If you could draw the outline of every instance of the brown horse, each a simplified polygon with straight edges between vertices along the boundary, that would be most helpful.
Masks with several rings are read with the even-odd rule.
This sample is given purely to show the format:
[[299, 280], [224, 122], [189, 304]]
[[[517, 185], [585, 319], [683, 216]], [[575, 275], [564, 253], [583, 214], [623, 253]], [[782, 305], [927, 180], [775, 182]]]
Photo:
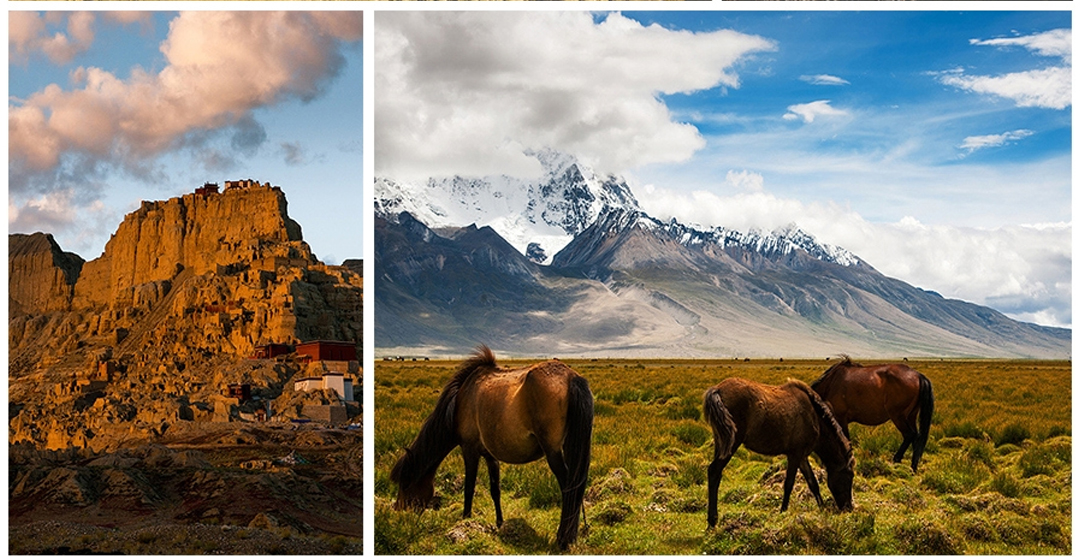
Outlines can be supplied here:
[[486, 460], [498, 527], [502, 525], [498, 462], [525, 463], [545, 457], [562, 490], [562, 512], [556, 539], [560, 549], [565, 550], [577, 537], [590, 461], [593, 397], [586, 380], [569, 367], [556, 360], [539, 363], [525, 368], [503, 369], [497, 366], [492, 351], [482, 345], [459, 368], [442, 392], [431, 415], [426, 419], [416, 439], [391, 470], [390, 479], [400, 486], [395, 508], [424, 509], [434, 496], [434, 478], [437, 468], [454, 447], [461, 446], [465, 467], [464, 505], [463, 517], [470, 517], [480, 457]]
[[903, 364], [890, 364], [867, 367], [854, 363], [845, 355], [842, 360], [825, 371], [811, 386], [829, 405], [844, 431], [848, 434], [848, 424], [852, 422], [873, 426], [879, 425], [891, 420], [903, 436], [903, 442], [894, 456], [894, 462], [900, 462], [907, 448], [912, 445], [912, 469], [915, 473], [927, 443], [934, 405], [934, 396], [931, 383], [923, 374]]
[[814, 452], [819, 456], [826, 469], [828, 486], [840, 510], [852, 509], [853, 458], [850, 444], [827, 406], [806, 384], [792, 379], [780, 386], [766, 385], [738, 378], [729, 378], [704, 392], [704, 414], [714, 433], [714, 455], [708, 470], [708, 528], [714, 527], [717, 520], [717, 491], [724, 469], [740, 445], [745, 444], [749, 450], [766, 455], [787, 455], [787, 466], [781, 512], [787, 509], [797, 470], [801, 471], [819, 506], [825, 505], [807, 456]]

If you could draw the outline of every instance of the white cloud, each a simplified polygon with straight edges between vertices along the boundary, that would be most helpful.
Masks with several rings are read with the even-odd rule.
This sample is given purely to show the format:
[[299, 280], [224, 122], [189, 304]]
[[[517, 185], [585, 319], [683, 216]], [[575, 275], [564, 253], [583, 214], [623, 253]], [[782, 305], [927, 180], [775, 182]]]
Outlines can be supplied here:
[[743, 190], [751, 192], [759, 192], [763, 190], [764, 179], [762, 175], [746, 170], [739, 171], [729, 170], [725, 178], [725, 184], [730, 186], [738, 190]]
[[895, 222], [872, 223], [847, 207], [834, 203], [806, 203], [760, 191], [723, 196], [702, 190], [685, 193], [652, 186], [647, 195], [638, 198], [645, 212], [662, 219], [674, 217], [681, 221], [746, 231], [753, 228], [771, 230], [793, 222], [822, 242], [847, 248], [884, 274], [943, 295], [993, 307], [1013, 317], [1053, 326], [1071, 326], [1071, 224], [1060, 223], [1038, 226], [1004, 226], [991, 229], [924, 224], [910, 216]]
[[788, 112], [782, 116], [784, 120], [795, 120], [800, 118], [806, 123], [812, 123], [817, 117], [822, 116], [829, 117], [847, 115], [846, 111], [832, 107], [829, 100], [821, 100], [808, 103], [792, 105], [787, 108]]
[[[317, 96], [342, 65], [338, 42], [359, 40], [362, 27], [359, 12], [184, 12], [170, 23], [170, 34], [160, 48], [168, 64], [157, 74], [136, 68], [126, 80], [99, 68], [80, 68], [72, 73], [83, 88], [67, 91], [54, 84], [9, 107], [10, 158], [15, 173], [49, 172], [57, 168], [63, 155], [70, 153], [125, 164], [136, 163], [182, 145], [187, 134], [244, 124], [252, 109], [295, 97], [308, 101]], [[33, 27], [33, 19], [27, 16], [20, 28]], [[18, 37], [22, 42], [29, 32]]]
[[522, 153], [529, 149], [552, 148], [574, 154], [601, 172], [619, 172], [642, 163], [683, 161], [706, 144], [694, 126], [675, 120], [659, 95], [740, 85], [734, 67], [754, 52], [776, 49], [773, 41], [725, 30], [697, 33], [667, 30], [657, 25], [644, 26], [615, 12], [598, 22], [591, 13], [575, 12], [391, 12], [378, 14], [375, 44], [375, 156], [377, 173], [405, 180], [452, 174], [533, 176], [539, 169], [535, 161]]
[[803, 75], [798, 79], [816, 85], [836, 86], [843, 85], [849, 85], [850, 82], [839, 77], [826, 74], [819, 74], [815, 75]]
[[944, 75], [940, 78], [942, 83], [972, 92], [998, 96], [1015, 101], [1017, 106], [1062, 109], [1071, 105], [1071, 67], [1053, 67], [1044, 69], [1010, 73], [998, 76], [972, 76], [956, 73]]
[[939, 78], [942, 83], [972, 92], [1002, 97], [1016, 102], [1017, 106], [1062, 109], [1071, 105], [1071, 29], [1058, 29], [1034, 35], [1017, 37], [980, 40], [972, 39], [970, 43], [977, 46], [1021, 46], [1040, 56], [1062, 58], [1062, 65], [1023, 71], [1013, 72], [995, 76], [981, 75], [967, 75], [961, 67], [941, 74]]
[[1061, 57], [1067, 60], [1071, 60], [1071, 29], [1057, 29], [1033, 35], [1006, 38], [986, 39], [971, 39], [969, 44], [984, 46], [1021, 46], [1038, 55], [1050, 57]]
[[1020, 140], [1033, 135], [1034, 131], [1023, 129], [997, 134], [966, 137], [959, 148], [968, 150], [969, 153], [979, 149], [1002, 146], [1008, 143]]

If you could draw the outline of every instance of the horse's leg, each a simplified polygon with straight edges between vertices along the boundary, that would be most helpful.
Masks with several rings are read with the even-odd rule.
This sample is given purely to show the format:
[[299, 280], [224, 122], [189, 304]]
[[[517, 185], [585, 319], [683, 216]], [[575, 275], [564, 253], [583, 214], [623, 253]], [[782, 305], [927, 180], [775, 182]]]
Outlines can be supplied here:
[[707, 517], [709, 530], [715, 527], [718, 517], [718, 487], [721, 480], [723, 471], [730, 460], [731, 456], [721, 459], [714, 459], [710, 464], [708, 470], [708, 512]]
[[892, 421], [903, 437], [903, 441], [898, 450], [894, 455], [893, 462], [897, 463], [901, 462], [903, 456], [907, 449], [915, 440], [917, 436], [917, 432], [914, 425], [916, 416], [913, 412], [906, 420], [898, 416], [893, 416]]
[[494, 503], [496, 514], [496, 523], [497, 527], [501, 527], [503, 520], [500, 498], [500, 473], [498, 461], [494, 458], [490, 456], [485, 456], [485, 460], [487, 465], [490, 483], [490, 492]]
[[[789, 454], [786, 473], [784, 484], [784, 491], [781, 512], [783, 512], [787, 510], [789, 503], [790, 495], [793, 488], [797, 472], [801, 464], [798, 459]], [[800, 459], [805, 461], [805, 455]]]
[[473, 499], [478, 469], [480, 455], [475, 449], [467, 448], [462, 444], [462, 452], [465, 468], [464, 503], [463, 518], [467, 518], [471, 517]]
[[570, 473], [562, 453], [550, 449], [546, 454], [549, 467], [555, 475], [561, 491], [562, 503], [560, 522], [556, 537], [557, 544], [561, 550], [566, 550], [570, 544], [577, 536], [577, 510], [573, 508], [572, 500], [574, 491], [569, 484]]
[[808, 458], [803, 461], [799, 468], [817, 502], [820, 508], [824, 506], [824, 502], [821, 496], [819, 486], [811, 466]]

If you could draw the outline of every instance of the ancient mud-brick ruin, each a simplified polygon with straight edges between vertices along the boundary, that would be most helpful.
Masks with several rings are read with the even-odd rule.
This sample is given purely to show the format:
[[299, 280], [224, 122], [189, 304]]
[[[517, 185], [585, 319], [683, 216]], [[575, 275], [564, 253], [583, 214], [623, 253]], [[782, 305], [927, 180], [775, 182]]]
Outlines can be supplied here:
[[[53, 448], [72, 446], [107, 447], [123, 438], [158, 435], [177, 421], [231, 421], [249, 412], [245, 401], [227, 396], [229, 384], [249, 384], [251, 399], [258, 402], [296, 397], [292, 382], [309, 374], [299, 354], [251, 360], [259, 348], [321, 340], [352, 348], [353, 362], [362, 336], [362, 277], [347, 266], [322, 265], [303, 240], [301, 226], [288, 217], [286, 196], [280, 188], [252, 180], [227, 181], [219, 193], [216, 183], [207, 183], [190, 194], [162, 201], [144, 201], [139, 209], [126, 216], [98, 258], [88, 261], [64, 251], [49, 234], [12, 235], [9, 239], [11, 441]], [[357, 363], [351, 369], [327, 370], [359, 375]]]

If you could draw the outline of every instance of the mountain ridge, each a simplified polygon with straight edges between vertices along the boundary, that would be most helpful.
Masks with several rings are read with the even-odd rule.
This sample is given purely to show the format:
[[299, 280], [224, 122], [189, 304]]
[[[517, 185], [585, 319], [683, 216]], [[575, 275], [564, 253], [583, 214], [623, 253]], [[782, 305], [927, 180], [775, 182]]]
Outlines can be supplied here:
[[[544, 266], [497, 232], [497, 223], [489, 227], [455, 226], [443, 220], [436, 227], [407, 212], [392, 211], [409, 203], [377, 203], [376, 250], [376, 289], [393, 293], [394, 305], [376, 298], [376, 349], [432, 347], [461, 354], [480, 341], [513, 353], [559, 350], [574, 355], [618, 354], [667, 355], [680, 351], [698, 356], [825, 356], [846, 353], [859, 357], [924, 356], [1069, 358], [1072, 331], [1018, 322], [992, 309], [944, 297], [881, 274], [856, 255], [839, 247], [822, 244], [793, 224], [768, 233], [690, 226], [673, 219], [663, 222], [644, 213], [634, 202], [606, 204]], [[425, 266], [404, 254], [383, 252], [380, 234], [397, 234], [400, 226], [410, 228], [406, 236], [427, 244], [427, 259], [465, 263], [477, 252], [499, 246], [501, 262], [467, 278]], [[505, 303], [467, 293], [482, 293], [488, 280], [507, 296]], [[395, 271], [408, 267], [412, 278], [431, 285], [429, 291], [414, 290]], [[457, 288], [456, 305], [431, 306], [434, 300]], [[439, 315], [440, 327], [426, 327], [414, 315]], [[489, 305], [487, 314], [479, 315], [469, 305]], [[513, 313], [526, 315], [511, 328], [507, 323]], [[472, 235], [472, 244], [459, 243], [463, 229]], [[426, 330], [426, 336], [409, 335], [410, 325]], [[563, 168], [581, 168], [580, 163], [560, 159]], [[486, 244], [475, 233], [487, 229]], [[578, 322], [599, 328], [584, 332]], [[393, 321], [393, 333], [382, 326]]]

